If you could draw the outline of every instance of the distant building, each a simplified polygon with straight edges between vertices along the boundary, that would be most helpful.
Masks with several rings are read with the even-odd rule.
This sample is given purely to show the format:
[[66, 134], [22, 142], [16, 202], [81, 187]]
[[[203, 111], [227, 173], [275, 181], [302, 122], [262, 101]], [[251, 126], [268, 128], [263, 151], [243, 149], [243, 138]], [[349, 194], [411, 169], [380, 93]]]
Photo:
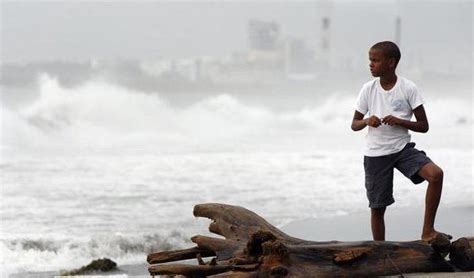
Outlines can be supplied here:
[[312, 72], [314, 68], [314, 51], [307, 47], [304, 40], [300, 38], [295, 39], [288, 39], [286, 45], [285, 65], [287, 74], [296, 73], [305, 73]]
[[248, 22], [248, 30], [250, 49], [253, 50], [264, 50], [262, 51], [276, 50], [278, 41], [280, 34], [280, 28], [278, 24], [274, 22], [267, 22], [253, 19]]
[[251, 64], [253, 69], [260, 69], [268, 71], [283, 70], [284, 54], [284, 49], [280, 37], [280, 26], [275, 22], [269, 22], [253, 19], [248, 22], [249, 50], [247, 56], [247, 61]]

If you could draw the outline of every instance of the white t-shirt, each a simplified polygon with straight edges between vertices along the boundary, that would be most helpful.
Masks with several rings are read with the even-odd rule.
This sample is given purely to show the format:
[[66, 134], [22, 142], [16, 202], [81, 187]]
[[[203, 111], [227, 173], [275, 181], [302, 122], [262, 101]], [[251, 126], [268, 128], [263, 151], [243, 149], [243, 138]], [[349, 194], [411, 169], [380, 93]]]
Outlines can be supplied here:
[[[390, 115], [406, 120], [410, 120], [413, 114], [413, 110], [424, 103], [424, 99], [413, 82], [402, 77], [398, 76], [396, 83], [393, 88], [387, 91], [383, 89], [380, 83], [380, 77], [365, 83], [360, 91], [355, 107], [356, 110], [365, 115], [371, 116], [374, 115], [380, 118]], [[366, 138], [366, 146], [364, 152], [365, 156], [382, 156], [398, 152], [403, 149], [406, 144], [410, 142], [411, 137], [407, 128], [383, 124], [376, 128], [369, 126]]]

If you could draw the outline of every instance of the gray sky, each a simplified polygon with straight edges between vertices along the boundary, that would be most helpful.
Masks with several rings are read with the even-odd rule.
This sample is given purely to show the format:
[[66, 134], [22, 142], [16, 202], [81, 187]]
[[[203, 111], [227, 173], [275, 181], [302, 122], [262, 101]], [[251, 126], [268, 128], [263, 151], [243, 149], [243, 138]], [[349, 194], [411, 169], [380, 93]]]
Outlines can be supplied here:
[[356, 63], [366, 60], [365, 54], [369, 46], [378, 41], [394, 38], [394, 25], [396, 14], [402, 17], [402, 37], [401, 48], [403, 57], [410, 59], [423, 59], [425, 64], [436, 58], [433, 64], [446, 66], [463, 64], [463, 69], [472, 64], [472, 21], [473, 5], [471, 1], [394, 1], [332, 1], [280, 2], [258, 1], [208, 2], [93, 2], [65, 1], [43, 2], [34, 1], [22, 2], [1, 1], [1, 57], [3, 62], [49, 61], [56, 60], [76, 61], [92, 59], [153, 59], [161, 57], [185, 57], [207, 55], [224, 55], [247, 47], [246, 27], [248, 19], [274, 20], [282, 26], [283, 36], [302, 37], [316, 50], [320, 39], [320, 24], [322, 15], [330, 14], [332, 20], [331, 37], [332, 55], [349, 59]]

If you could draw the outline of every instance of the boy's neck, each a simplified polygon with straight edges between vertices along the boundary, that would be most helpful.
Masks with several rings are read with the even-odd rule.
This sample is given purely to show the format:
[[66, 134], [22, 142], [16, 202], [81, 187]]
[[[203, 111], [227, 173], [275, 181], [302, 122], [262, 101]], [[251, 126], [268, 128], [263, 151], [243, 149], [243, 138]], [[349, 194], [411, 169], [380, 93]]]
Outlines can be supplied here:
[[394, 86], [397, 80], [397, 76], [394, 71], [393, 73], [385, 75], [386, 76], [380, 76], [380, 83], [383, 89], [388, 90], [392, 89]]

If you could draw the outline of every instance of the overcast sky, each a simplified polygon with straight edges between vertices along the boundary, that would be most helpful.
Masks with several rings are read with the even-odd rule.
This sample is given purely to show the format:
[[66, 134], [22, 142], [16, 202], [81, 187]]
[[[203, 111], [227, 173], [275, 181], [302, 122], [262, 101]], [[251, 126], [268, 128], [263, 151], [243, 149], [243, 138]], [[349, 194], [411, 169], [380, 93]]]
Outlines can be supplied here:
[[472, 23], [473, 5], [471, 1], [340, 1], [272, 2], [268, 1], [196, 2], [165, 2], [147, 1], [131, 2], [59, 1], [49, 2], [29, 1], [25, 2], [1, 1], [1, 57], [3, 62], [49, 61], [56, 60], [77, 61], [93, 59], [154, 59], [162, 57], [187, 57], [207, 55], [224, 55], [247, 48], [247, 21], [252, 18], [276, 21], [281, 25], [283, 37], [303, 37], [308, 45], [317, 51], [320, 40], [321, 19], [324, 14], [331, 16], [331, 46], [333, 55], [353, 57], [367, 52], [367, 48], [377, 41], [394, 39], [394, 24], [397, 14], [402, 17], [402, 32], [401, 49], [405, 56], [428, 60], [434, 56], [444, 65], [448, 65], [453, 58], [459, 62], [472, 64]]

